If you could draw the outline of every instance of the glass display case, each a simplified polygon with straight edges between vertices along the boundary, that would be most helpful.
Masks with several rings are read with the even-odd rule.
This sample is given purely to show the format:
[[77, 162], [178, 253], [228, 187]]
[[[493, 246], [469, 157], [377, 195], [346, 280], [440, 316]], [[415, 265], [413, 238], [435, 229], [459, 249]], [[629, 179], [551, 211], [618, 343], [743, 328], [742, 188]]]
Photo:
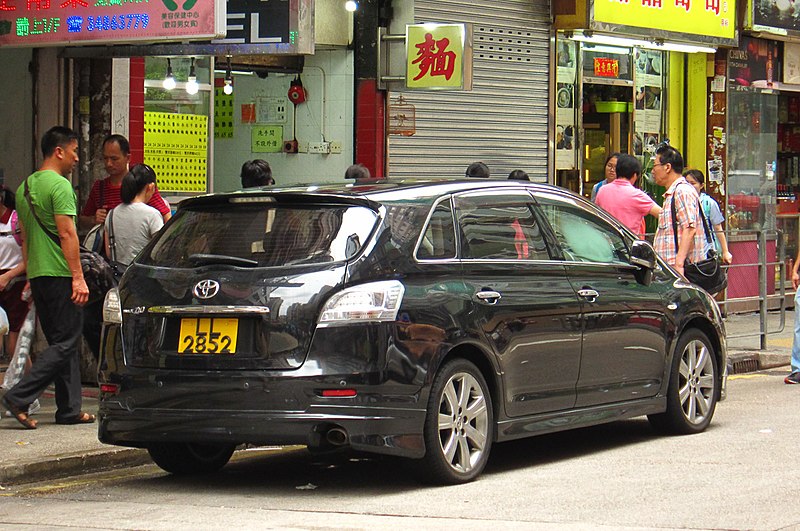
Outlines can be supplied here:
[[777, 116], [778, 104], [777, 95], [753, 90], [749, 87], [731, 87], [729, 94], [728, 173], [727, 186], [728, 206], [727, 217], [729, 231], [753, 231], [776, 229], [776, 216]]

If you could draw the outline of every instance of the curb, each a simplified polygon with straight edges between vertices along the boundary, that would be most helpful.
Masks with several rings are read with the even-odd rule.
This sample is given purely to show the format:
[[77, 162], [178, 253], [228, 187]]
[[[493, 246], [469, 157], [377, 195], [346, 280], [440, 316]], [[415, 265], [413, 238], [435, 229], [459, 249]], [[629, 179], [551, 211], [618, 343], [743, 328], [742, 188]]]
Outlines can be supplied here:
[[0, 484], [13, 484], [30, 483], [67, 477], [77, 475], [83, 475], [118, 468], [138, 466], [152, 462], [146, 450], [133, 448], [117, 448], [117, 449], [88, 452], [82, 452], [50, 457], [43, 460], [34, 460], [0, 466]]
[[729, 351], [727, 356], [728, 374], [738, 374], [780, 367], [789, 365], [791, 361], [791, 352], [784, 349], [771, 350], [741, 350]]

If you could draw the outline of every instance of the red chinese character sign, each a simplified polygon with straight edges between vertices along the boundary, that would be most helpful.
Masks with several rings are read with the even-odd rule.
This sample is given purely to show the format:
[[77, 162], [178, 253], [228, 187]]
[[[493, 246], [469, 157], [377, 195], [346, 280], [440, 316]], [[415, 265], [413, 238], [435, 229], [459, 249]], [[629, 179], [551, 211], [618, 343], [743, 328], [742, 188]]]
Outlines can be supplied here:
[[464, 24], [421, 24], [406, 26], [406, 87], [413, 89], [471, 89], [471, 66], [472, 62], [470, 28]]
[[184, 40], [219, 38], [225, 36], [226, 18], [226, 0], [6, 0], [0, 0], [0, 46], [55, 46], [104, 43], [121, 43], [145, 40]]
[[606, 58], [594, 58], [594, 75], [600, 77], [619, 78], [619, 60]]

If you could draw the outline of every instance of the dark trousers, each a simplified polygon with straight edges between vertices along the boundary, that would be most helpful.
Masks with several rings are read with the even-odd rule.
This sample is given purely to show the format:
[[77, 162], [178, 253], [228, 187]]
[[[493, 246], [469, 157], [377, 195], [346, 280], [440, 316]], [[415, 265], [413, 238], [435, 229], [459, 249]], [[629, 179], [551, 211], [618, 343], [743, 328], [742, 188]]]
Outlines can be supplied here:
[[83, 307], [83, 336], [93, 355], [96, 361], [99, 360], [101, 332], [103, 323], [102, 318], [102, 310], [104, 301], [102, 297], [100, 300], [88, 303]]
[[6, 393], [5, 400], [25, 411], [33, 401], [38, 398], [51, 382], [55, 384], [55, 398], [57, 407], [56, 420], [67, 420], [79, 416], [81, 409], [81, 395], [80, 362], [78, 345], [81, 337], [83, 313], [81, 308], [72, 303], [72, 279], [68, 277], [37, 277], [30, 280], [32, 294], [41, 326], [48, 343], [48, 348], [36, 355], [31, 371]]

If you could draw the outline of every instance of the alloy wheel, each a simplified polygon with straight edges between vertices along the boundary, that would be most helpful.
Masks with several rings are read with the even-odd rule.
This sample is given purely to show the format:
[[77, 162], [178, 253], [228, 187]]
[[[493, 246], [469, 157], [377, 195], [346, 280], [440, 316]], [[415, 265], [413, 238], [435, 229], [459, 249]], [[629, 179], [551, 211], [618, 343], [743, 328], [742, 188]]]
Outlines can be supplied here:
[[468, 473], [481, 459], [485, 450], [489, 433], [489, 418], [486, 398], [483, 390], [477, 380], [470, 373], [458, 372], [450, 377], [443, 389], [438, 412], [438, 427], [440, 446], [443, 456], [452, 468], [459, 472]]
[[688, 422], [695, 424], [701, 424], [706, 418], [714, 403], [715, 383], [715, 376], [712, 355], [705, 343], [699, 340], [692, 340], [686, 346], [682, 354], [679, 367], [679, 397], [682, 410]]

